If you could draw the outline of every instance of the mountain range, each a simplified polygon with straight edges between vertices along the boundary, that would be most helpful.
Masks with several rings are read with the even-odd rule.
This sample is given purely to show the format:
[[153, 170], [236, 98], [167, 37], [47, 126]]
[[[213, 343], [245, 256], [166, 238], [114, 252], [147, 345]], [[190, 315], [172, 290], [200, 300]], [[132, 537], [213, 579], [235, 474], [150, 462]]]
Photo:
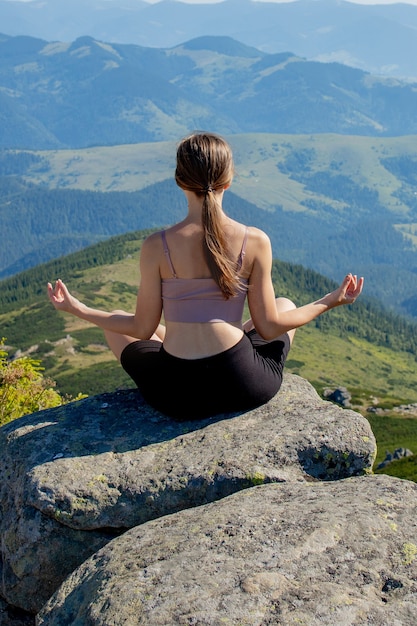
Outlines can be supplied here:
[[135, 44], [146, 47], [164, 48], [177, 46], [193, 38], [207, 35], [228, 36], [267, 53], [289, 52], [307, 59], [327, 62], [335, 61], [374, 73], [417, 80], [417, 7], [406, 3], [363, 5], [341, 0], [298, 0], [294, 2], [275, 3], [246, 0], [227, 0], [217, 3], [189, 4], [174, 0], [166, 0], [153, 4], [139, 0], [33, 0], [28, 2], [0, 0], [0, 30], [9, 35], [27, 35], [51, 41], [69, 42], [86, 35], [105, 42]]
[[339, 63], [322, 63], [306, 60], [290, 53], [267, 54], [228, 37], [203, 36], [171, 49], [145, 48], [135, 45], [105, 43], [89, 37], [80, 38], [71, 43], [49, 42], [31, 37], [12, 37], [4, 35], [0, 37], [0, 148], [35, 149], [78, 148], [99, 145], [110, 145], [176, 139], [193, 128], [210, 128], [222, 133], [335, 133], [349, 135], [392, 136], [417, 134], [417, 84], [375, 76]]

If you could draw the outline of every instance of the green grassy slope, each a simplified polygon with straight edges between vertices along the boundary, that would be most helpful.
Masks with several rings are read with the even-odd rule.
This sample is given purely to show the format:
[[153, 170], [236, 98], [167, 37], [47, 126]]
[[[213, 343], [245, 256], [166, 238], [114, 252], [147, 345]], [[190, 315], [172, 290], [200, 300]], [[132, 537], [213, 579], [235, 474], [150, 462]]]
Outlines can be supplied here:
[[[417, 161], [416, 136], [410, 136], [377, 138], [373, 137], [329, 134], [297, 135], [254, 133], [228, 136], [235, 155], [236, 177], [233, 186], [233, 192], [267, 211], [281, 205], [285, 211], [310, 211], [303, 203], [311, 197], [311, 192], [279, 166], [288, 165], [289, 157], [294, 167], [296, 155], [309, 153], [308, 169], [312, 172], [339, 172], [343, 167], [343, 173], [359, 186], [365, 186], [377, 192], [379, 201], [395, 214], [407, 217], [411, 208], [395, 195], [402, 186], [412, 185], [415, 180], [408, 180], [390, 166], [390, 160], [407, 159], [411, 166]], [[157, 182], [172, 178], [175, 167], [175, 141], [166, 141], [115, 146], [103, 146], [74, 150], [32, 151], [42, 160], [29, 166], [24, 175], [25, 180], [52, 188], [76, 189], [98, 191], [137, 191]], [[326, 198], [326, 202], [340, 215], [347, 206], [336, 198]]]

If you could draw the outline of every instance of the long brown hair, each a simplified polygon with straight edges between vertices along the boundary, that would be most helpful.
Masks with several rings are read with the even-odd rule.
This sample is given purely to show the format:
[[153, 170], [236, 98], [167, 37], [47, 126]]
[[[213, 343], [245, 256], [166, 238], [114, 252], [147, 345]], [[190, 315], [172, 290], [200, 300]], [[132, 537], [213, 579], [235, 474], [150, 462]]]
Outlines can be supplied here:
[[206, 260], [214, 279], [226, 298], [236, 295], [240, 286], [240, 280], [237, 274], [236, 260], [231, 259], [226, 236], [220, 222], [220, 206], [214, 191], [223, 189], [231, 183], [234, 172], [234, 167], [232, 151], [228, 143], [221, 137], [213, 133], [201, 133], [192, 134], [184, 138], [178, 146], [175, 179], [178, 186], [185, 190], [191, 191], [203, 198], [202, 219], [204, 232], [203, 243], [203, 248]]

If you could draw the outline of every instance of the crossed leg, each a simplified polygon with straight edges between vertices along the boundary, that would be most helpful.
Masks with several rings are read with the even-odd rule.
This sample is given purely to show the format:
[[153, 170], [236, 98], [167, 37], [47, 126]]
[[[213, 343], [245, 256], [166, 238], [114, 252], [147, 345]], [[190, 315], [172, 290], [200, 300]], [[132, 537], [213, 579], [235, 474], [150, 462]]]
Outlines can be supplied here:
[[[138, 340], [137, 338], [126, 335], [121, 334], [110, 331], [104, 330], [105, 338], [109, 347], [117, 359], [120, 361], [121, 354], [126, 346]], [[150, 339], [158, 341], [163, 342], [165, 335], [166, 328], [163, 324], [159, 324], [159, 325], [155, 332]], [[117, 311], [113, 311], [114, 314], [123, 313], [123, 311], [119, 311], [115, 310]]]
[[[296, 305], [292, 301], [287, 298], [283, 297], [277, 297], [276, 300], [276, 307], [278, 312], [283, 311], [291, 310], [296, 308]], [[244, 323], [243, 329], [247, 332], [255, 328], [251, 318]], [[293, 329], [287, 332], [290, 339], [290, 343], [292, 344], [296, 329]]]

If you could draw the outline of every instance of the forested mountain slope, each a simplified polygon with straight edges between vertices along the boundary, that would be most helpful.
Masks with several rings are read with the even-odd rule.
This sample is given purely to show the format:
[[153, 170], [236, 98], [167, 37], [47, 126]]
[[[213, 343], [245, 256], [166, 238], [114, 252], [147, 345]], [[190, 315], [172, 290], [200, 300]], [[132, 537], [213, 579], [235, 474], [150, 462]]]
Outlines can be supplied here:
[[[229, 136], [237, 162], [235, 178], [224, 199], [225, 209], [235, 218], [266, 230], [271, 238], [274, 254], [277, 258], [309, 267], [337, 281], [349, 270], [366, 276], [366, 293], [379, 299], [388, 307], [407, 315], [417, 316], [417, 198], [416, 194], [417, 144], [415, 136], [383, 139], [334, 135], [288, 135], [257, 134]], [[158, 142], [123, 146], [99, 147], [73, 151], [5, 151], [0, 157], [0, 227], [3, 237], [0, 253], [0, 277], [5, 277], [114, 235], [145, 228], [162, 227], [182, 218], [186, 209], [184, 197], [173, 181], [175, 142]]]

